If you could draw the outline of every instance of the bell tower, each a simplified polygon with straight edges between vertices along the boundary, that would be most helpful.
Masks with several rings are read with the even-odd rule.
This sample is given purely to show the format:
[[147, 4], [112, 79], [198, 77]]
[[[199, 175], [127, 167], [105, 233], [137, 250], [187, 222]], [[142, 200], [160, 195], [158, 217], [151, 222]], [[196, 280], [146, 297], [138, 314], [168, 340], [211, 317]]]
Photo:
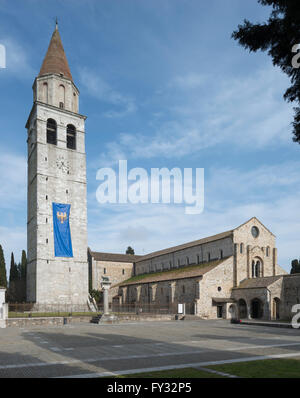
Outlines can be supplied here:
[[[86, 304], [88, 295], [87, 230], [86, 177], [85, 128], [85, 117], [79, 113], [79, 92], [73, 81], [56, 21], [56, 24], [47, 52], [38, 75], [33, 83], [33, 106], [26, 125], [28, 136], [28, 175], [27, 250], [28, 261], [27, 272], [27, 301], [43, 304]], [[68, 208], [70, 212], [54, 210], [56, 205], [60, 209]]]

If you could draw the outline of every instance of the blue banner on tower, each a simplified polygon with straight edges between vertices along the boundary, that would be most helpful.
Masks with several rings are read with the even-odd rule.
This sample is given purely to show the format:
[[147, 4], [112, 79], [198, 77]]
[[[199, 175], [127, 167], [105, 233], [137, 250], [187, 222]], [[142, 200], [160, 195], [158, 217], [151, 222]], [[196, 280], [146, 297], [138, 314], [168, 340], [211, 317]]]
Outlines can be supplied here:
[[73, 256], [70, 227], [69, 223], [69, 219], [70, 209], [71, 205], [67, 204], [52, 203], [53, 213], [53, 223], [54, 241], [55, 257], [73, 257]]

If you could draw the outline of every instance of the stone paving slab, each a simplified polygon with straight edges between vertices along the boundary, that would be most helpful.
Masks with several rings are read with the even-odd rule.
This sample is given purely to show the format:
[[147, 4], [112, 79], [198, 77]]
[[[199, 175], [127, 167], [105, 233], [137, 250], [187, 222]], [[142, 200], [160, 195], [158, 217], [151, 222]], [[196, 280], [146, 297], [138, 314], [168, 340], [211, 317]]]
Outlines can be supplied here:
[[278, 329], [263, 327], [255, 328], [245, 325], [232, 325], [226, 321], [210, 321], [173, 322], [151, 322], [101, 326], [89, 323], [72, 325], [40, 327], [1, 329], [0, 334], [0, 377], [68, 377], [87, 374], [91, 375], [99, 373], [130, 370], [164, 366], [181, 365], [209, 361], [232, 360], [265, 355], [285, 355], [300, 356], [300, 336], [298, 330]]

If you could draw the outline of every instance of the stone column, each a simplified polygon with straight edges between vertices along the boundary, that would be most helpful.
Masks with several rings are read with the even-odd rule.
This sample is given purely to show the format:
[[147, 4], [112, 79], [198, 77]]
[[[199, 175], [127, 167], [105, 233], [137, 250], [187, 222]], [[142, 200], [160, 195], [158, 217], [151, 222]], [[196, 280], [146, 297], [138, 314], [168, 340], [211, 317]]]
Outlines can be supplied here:
[[253, 275], [251, 274], [252, 272], [251, 267], [250, 262], [251, 264], [251, 255], [250, 257], [251, 251], [251, 247], [252, 249], [251, 245], [248, 245], [247, 248], [247, 278], [249, 278]]
[[127, 300], [127, 292], [128, 288], [127, 287], [123, 287], [122, 290], [122, 303], [123, 305], [126, 304]]
[[136, 303], [139, 303], [141, 298], [141, 287], [140, 285], [136, 287]]
[[234, 246], [234, 250], [233, 267], [233, 287], [237, 287], [237, 262], [238, 248], [238, 244], [235, 243]]
[[104, 286], [103, 289], [103, 293], [104, 309], [104, 315], [108, 314], [109, 312], [108, 294], [108, 292], [109, 287], [108, 286]]
[[103, 310], [104, 315], [110, 314], [109, 313], [109, 306], [108, 295], [108, 291], [111, 285], [108, 278], [101, 277], [104, 278], [103, 279], [101, 283], [103, 291], [103, 295], [104, 311]]
[[151, 292], [150, 303], [154, 303], [156, 299], [157, 284], [153, 284], [152, 286], [151, 284]]
[[174, 303], [175, 295], [176, 282], [172, 282], [169, 284], [170, 292], [170, 303], [172, 304]]

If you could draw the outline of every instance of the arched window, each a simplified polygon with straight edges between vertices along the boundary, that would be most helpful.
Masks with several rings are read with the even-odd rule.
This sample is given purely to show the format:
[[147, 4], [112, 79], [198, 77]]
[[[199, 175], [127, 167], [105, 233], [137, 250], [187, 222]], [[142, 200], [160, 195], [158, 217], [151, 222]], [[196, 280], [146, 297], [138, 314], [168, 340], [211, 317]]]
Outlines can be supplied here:
[[220, 249], [220, 259], [223, 259], [223, 251], [224, 250]]
[[72, 149], [76, 149], [76, 130], [74, 126], [70, 124], [68, 125], [67, 126], [67, 148]]
[[244, 249], [244, 245], [242, 242], [240, 245], [240, 253], [243, 254]]
[[252, 276], [254, 279], [255, 275], [255, 261], [252, 261]]
[[57, 125], [55, 120], [53, 119], [48, 119], [47, 122], [47, 143], [55, 145], [57, 145]]
[[60, 108], [64, 108], [65, 100], [65, 87], [62, 85], [60, 85], [59, 88], [59, 106]]
[[76, 112], [77, 110], [77, 99], [75, 91], [73, 94], [72, 104], [72, 108], [73, 112]]
[[270, 247], [268, 247], [270, 246], [266, 247], [266, 256], [269, 257], [270, 253]]
[[255, 275], [256, 277], [260, 277], [260, 267], [261, 269], [260, 265], [260, 261], [257, 261], [255, 267]]
[[189, 265], [189, 257], [186, 257], [186, 265]]
[[43, 82], [43, 90], [42, 94], [43, 102], [48, 103], [48, 85], [46, 81], [44, 84]]

